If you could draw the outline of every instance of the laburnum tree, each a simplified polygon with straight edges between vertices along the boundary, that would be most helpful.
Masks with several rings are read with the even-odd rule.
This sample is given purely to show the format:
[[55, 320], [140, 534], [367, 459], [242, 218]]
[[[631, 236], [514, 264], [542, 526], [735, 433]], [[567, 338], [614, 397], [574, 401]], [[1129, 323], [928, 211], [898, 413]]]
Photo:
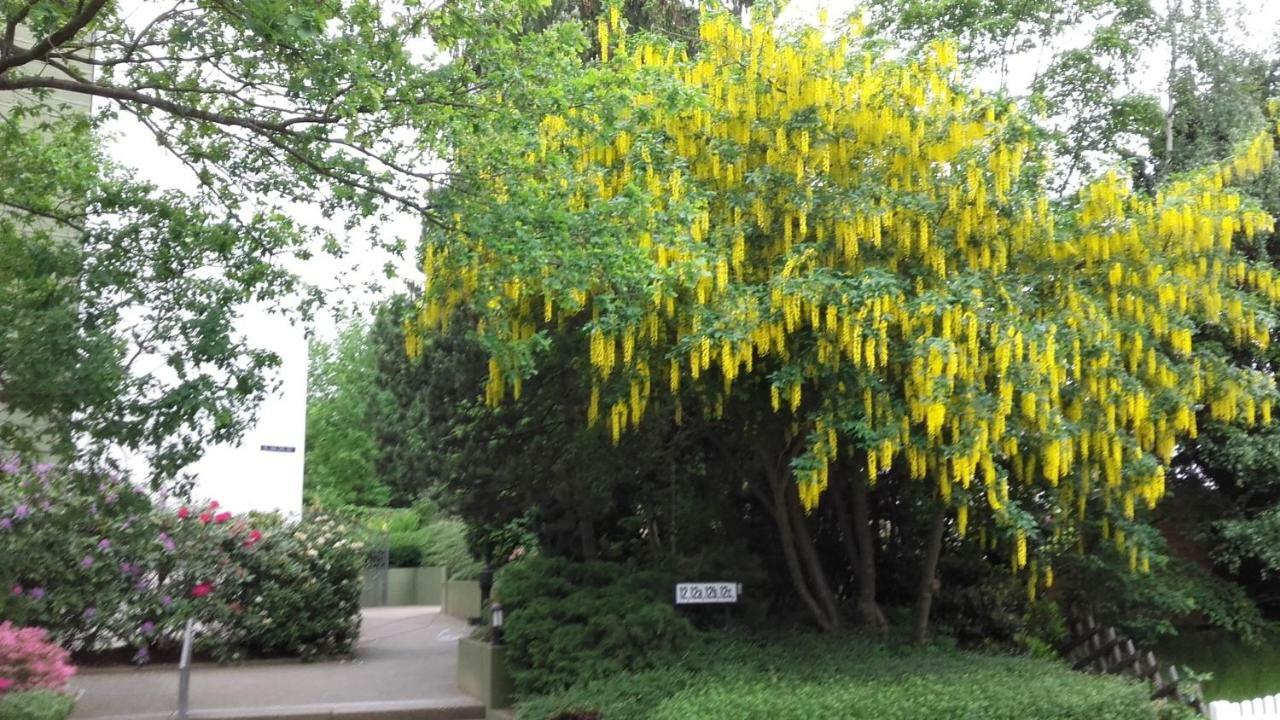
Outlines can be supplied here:
[[[850, 485], [863, 491], [889, 472], [907, 474], [933, 507], [922, 571], [916, 635], [922, 638], [937, 557], [948, 522], [961, 538], [978, 525], [1034, 587], [1051, 583], [1054, 548], [1086, 541], [1083, 520], [1102, 517], [1103, 534], [1143, 567], [1142, 541], [1124, 533], [1125, 521], [1162, 498], [1166, 466], [1180, 438], [1195, 437], [1197, 409], [1246, 424], [1270, 422], [1275, 390], [1270, 377], [1236, 363], [1218, 346], [1195, 343], [1197, 327], [1218, 326], [1235, 344], [1267, 344], [1280, 284], [1273, 268], [1237, 252], [1274, 221], [1232, 187], [1273, 160], [1273, 128], [1259, 133], [1228, 160], [1169, 180], [1154, 196], [1137, 192], [1118, 171], [1103, 174], [1064, 202], [1049, 199], [1044, 134], [1014, 103], [965, 88], [951, 43], [938, 42], [902, 59], [881, 54], [856, 20], [787, 32], [761, 12], [748, 27], [723, 13], [703, 16], [695, 53], [650, 35], [628, 35], [617, 11], [597, 26], [598, 62], [560, 58], [555, 72], [528, 66], [485, 97], [493, 112], [455, 137], [454, 168], [473, 184], [447, 196], [453, 229], [430, 234], [425, 252], [425, 292], [417, 315], [407, 322], [406, 349], [414, 355], [425, 335], [467, 316], [490, 356], [487, 401], [518, 400], [550, 338], [578, 332], [589, 349], [577, 367], [588, 399], [584, 421], [617, 439], [643, 422], [653, 397], [670, 392], [674, 413], [739, 419], [742, 472], [761, 476], [795, 591], [821, 627], [835, 628], [842, 618], [803, 529], [805, 515], [825, 502], [833, 468], [866, 468]], [[867, 556], [873, 551], [867, 532], [855, 534]]]

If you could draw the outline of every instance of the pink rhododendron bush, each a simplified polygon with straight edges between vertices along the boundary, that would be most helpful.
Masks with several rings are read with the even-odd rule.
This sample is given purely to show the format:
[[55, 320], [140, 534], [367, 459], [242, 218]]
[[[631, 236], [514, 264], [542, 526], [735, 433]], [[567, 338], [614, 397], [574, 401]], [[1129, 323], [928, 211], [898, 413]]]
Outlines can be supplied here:
[[7, 621], [0, 623], [0, 693], [42, 689], [58, 691], [64, 690], [75, 671], [67, 651], [49, 639], [48, 632], [41, 628], [29, 627], [18, 627]]
[[248, 656], [298, 656], [309, 658], [349, 653], [358, 637], [361, 551], [338, 522], [322, 517], [291, 524], [274, 515], [237, 516], [216, 505], [156, 504], [148, 493], [119, 478], [59, 469], [48, 465], [24, 466], [11, 459], [0, 465], [0, 617], [21, 625], [47, 628], [52, 638], [78, 655], [126, 652], [137, 663], [147, 662], [157, 653], [171, 653], [179, 646], [187, 619], [197, 623], [197, 653], [226, 661]]

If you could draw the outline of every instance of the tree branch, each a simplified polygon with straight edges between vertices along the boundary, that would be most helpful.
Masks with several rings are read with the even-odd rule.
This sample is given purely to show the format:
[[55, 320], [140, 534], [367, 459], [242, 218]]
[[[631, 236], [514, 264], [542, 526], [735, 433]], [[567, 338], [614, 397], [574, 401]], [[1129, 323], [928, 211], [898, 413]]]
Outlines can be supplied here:
[[0, 76], [4, 75], [8, 70], [42, 58], [55, 48], [72, 39], [92, 21], [106, 4], [108, 0], [92, 0], [86, 5], [81, 7], [76, 15], [56, 31], [38, 42], [28, 49], [0, 59]]
[[281, 132], [293, 125], [304, 123], [327, 124], [338, 122], [341, 118], [337, 116], [299, 116], [280, 121], [268, 121], [241, 117], [208, 111], [146, 94], [130, 88], [70, 79], [37, 76], [8, 79], [0, 79], [0, 91], [47, 89], [87, 95], [148, 106], [179, 117], [204, 121], [221, 125], [240, 127], [262, 133], [272, 133]]
[[14, 47], [14, 41], [17, 27], [27, 16], [35, 4], [36, 0], [31, 0], [13, 15], [7, 18], [3, 40], [0, 44], [0, 54], [7, 55]]

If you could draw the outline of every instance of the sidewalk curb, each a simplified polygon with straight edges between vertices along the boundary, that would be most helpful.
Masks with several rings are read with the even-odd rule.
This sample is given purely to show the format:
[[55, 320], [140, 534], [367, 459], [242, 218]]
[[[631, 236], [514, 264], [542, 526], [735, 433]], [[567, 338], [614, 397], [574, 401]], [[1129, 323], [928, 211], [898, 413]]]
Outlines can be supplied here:
[[[190, 720], [481, 720], [485, 715], [485, 709], [479, 704], [462, 704], [451, 702], [408, 701], [368, 702], [295, 706], [232, 708], [190, 712]], [[101, 716], [87, 717], [82, 720], [173, 720], [175, 713], [123, 716]]]

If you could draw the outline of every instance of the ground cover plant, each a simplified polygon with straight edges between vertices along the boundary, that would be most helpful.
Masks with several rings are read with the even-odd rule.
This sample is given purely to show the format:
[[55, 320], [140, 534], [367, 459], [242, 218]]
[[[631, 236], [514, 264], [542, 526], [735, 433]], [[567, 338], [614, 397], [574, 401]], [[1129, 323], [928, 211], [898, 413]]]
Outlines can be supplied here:
[[743, 636], [708, 634], [692, 651], [667, 658], [658, 669], [586, 682], [558, 694], [531, 699], [518, 707], [520, 720], [597, 717], [601, 720], [682, 720], [720, 718], [748, 720], [807, 720], [811, 718], [840, 718], [850, 720], [971, 720], [1152, 720], [1157, 716], [1145, 687], [1119, 679], [1078, 674], [1056, 661], [965, 652], [939, 646], [921, 648], [895, 646], [843, 634], [824, 636], [804, 633], [796, 635]]
[[74, 709], [75, 699], [64, 693], [47, 690], [31, 690], [33, 691], [15, 692], [0, 695], [0, 720], [64, 720], [69, 717]]

